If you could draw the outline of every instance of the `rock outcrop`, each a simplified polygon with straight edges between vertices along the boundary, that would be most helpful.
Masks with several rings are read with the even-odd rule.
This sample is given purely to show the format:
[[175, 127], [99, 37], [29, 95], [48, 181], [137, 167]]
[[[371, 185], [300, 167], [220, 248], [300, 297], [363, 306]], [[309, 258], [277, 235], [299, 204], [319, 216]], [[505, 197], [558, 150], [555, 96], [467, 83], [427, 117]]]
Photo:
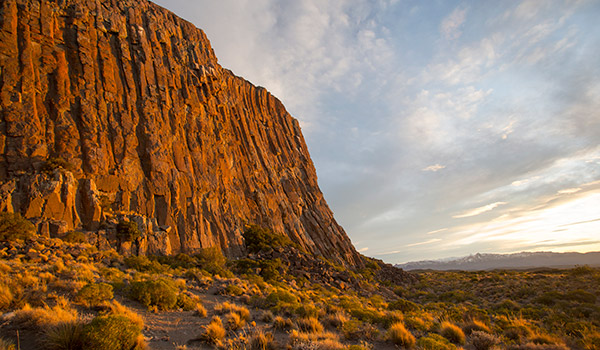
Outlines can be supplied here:
[[353, 264], [361, 260], [342, 228], [337, 224], [318, 187], [316, 174], [297, 121], [288, 114], [281, 102], [263, 88], [255, 86], [220, 66], [205, 33], [165, 9], [144, 0], [3, 0], [0, 6], [0, 210], [16, 211], [38, 224], [41, 233], [54, 234], [70, 230], [99, 231], [107, 212], [129, 214], [156, 222], [157, 231], [144, 233], [165, 235], [172, 252], [192, 252], [203, 247], [218, 246], [230, 257], [244, 254], [241, 234], [247, 224], [258, 224], [286, 234], [309, 252]]

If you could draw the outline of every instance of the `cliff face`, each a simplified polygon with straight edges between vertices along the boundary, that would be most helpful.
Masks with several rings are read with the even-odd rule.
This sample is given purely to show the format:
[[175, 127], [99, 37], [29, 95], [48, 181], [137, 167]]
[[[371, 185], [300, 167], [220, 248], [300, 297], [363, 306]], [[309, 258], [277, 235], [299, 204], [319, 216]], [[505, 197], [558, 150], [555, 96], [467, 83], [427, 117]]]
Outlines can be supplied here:
[[[97, 232], [111, 217], [126, 216], [136, 219], [145, 232], [137, 244], [139, 250], [173, 252], [192, 252], [202, 247], [217, 246], [232, 257], [243, 253], [242, 233], [249, 222], [262, 225], [286, 234], [309, 252], [356, 264], [360, 259], [342, 228], [337, 224], [318, 187], [316, 174], [297, 121], [288, 114], [283, 105], [263, 88], [255, 86], [220, 66], [204, 33], [163, 8], [143, 0], [3, 0], [0, 5], [0, 210], [19, 212], [37, 224], [42, 233], [54, 234], [76, 229]], [[66, 160], [68, 170], [48, 170], [49, 159]]]

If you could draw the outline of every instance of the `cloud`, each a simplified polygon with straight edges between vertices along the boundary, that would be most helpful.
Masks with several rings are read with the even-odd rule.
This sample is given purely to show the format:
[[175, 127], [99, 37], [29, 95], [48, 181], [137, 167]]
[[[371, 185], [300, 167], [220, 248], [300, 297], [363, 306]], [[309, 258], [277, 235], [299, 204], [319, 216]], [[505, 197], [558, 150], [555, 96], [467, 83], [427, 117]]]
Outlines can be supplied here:
[[368, 251], [370, 249], [367, 247], [362, 248], [357, 250], [360, 254], [361, 253]]
[[436, 172], [445, 168], [446, 168], [446, 166], [438, 164], [434, 164], [436, 165], [431, 165], [427, 167], [422, 169], [422, 171], [425, 171]]
[[461, 35], [460, 27], [462, 26], [466, 19], [467, 10], [463, 8], [457, 8], [443, 20], [440, 25], [440, 31], [444, 38], [451, 40], [458, 39]]
[[507, 204], [506, 202], [496, 202], [491, 204], [490, 204], [477, 208], [464, 212], [464, 213], [453, 216], [453, 218], [464, 218], [469, 217], [476, 216], [481, 214], [492, 210], [499, 206]]
[[441, 241], [443, 239], [431, 239], [426, 241], [410, 244], [406, 245], [406, 247], [413, 247], [418, 246], [425, 245]]
[[582, 188], [568, 188], [570, 189], [565, 189], [558, 191], [558, 194], [571, 194], [576, 193], [582, 190], [580, 189]]
[[439, 229], [427, 232], [428, 235], [434, 234], [446, 231], [449, 229], [447, 228], [441, 228], [443, 229]]

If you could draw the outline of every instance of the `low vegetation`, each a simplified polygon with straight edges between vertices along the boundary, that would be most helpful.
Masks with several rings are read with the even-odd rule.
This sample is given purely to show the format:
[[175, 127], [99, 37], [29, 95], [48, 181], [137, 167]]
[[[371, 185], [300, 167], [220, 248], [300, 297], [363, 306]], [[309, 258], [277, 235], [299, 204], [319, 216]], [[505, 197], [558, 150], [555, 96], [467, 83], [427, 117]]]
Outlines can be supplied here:
[[0, 334], [0, 349], [17, 348], [16, 332], [35, 341], [21, 349], [146, 349], [144, 336], [152, 342], [160, 341], [151, 325], [144, 326], [144, 318], [165, 313], [182, 314], [177, 320], [189, 318], [195, 327], [188, 343], [177, 348], [210, 347], [220, 349], [336, 349], [354, 350], [407, 348], [430, 350], [545, 349], [600, 349], [600, 269], [585, 267], [567, 270], [448, 272], [420, 272], [409, 278], [386, 277], [382, 263], [366, 258], [365, 268], [350, 269], [320, 258], [310, 257], [270, 231], [250, 228], [245, 235], [248, 250], [254, 252], [244, 259], [228, 262], [216, 247], [205, 249], [193, 255], [180, 254], [168, 257], [122, 256], [113, 250], [101, 251], [80, 240], [37, 237], [16, 213], [0, 217], [0, 228], [7, 227], [0, 245], [0, 308], [4, 314]]

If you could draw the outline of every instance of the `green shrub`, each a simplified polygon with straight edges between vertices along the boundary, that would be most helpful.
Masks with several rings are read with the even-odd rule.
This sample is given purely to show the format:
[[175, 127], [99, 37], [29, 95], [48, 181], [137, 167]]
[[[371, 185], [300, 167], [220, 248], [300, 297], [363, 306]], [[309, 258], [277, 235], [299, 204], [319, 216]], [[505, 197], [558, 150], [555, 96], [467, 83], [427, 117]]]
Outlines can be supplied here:
[[192, 311], [197, 310], [198, 300], [195, 300], [186, 294], [182, 292], [177, 296], [176, 307], [181, 309], [185, 311]]
[[12, 241], [16, 239], [29, 239], [35, 236], [36, 231], [35, 227], [32, 223], [25, 219], [18, 213], [12, 213], [4, 212], [0, 214], [0, 241]]
[[268, 229], [255, 225], [251, 225], [243, 234], [246, 247], [250, 253], [257, 253], [261, 251], [266, 251], [273, 248], [290, 246], [293, 245], [292, 241], [287, 237], [283, 235], [275, 233]]
[[84, 233], [77, 231], [71, 231], [64, 235], [61, 239], [66, 242], [73, 243], [86, 243], [87, 241]]
[[84, 349], [86, 341], [83, 325], [78, 321], [73, 322], [66, 322], [55, 325], [45, 330], [42, 341], [45, 350], [73, 350]]
[[130, 268], [134, 269], [140, 272], [147, 272], [156, 274], [157, 273], [163, 273], [167, 271], [168, 267], [162, 264], [155, 260], [151, 260], [146, 256], [138, 256], [132, 255], [124, 259], [125, 264]]
[[231, 272], [227, 270], [226, 266], [227, 260], [224, 256], [221, 250], [217, 247], [209, 247], [201, 250], [198, 254], [194, 255], [199, 267], [205, 270], [214, 275], [219, 275], [223, 277], [230, 277], [232, 276]]
[[136, 222], [132, 221], [120, 221], [117, 225], [117, 235], [121, 240], [128, 241], [132, 241], [136, 239], [141, 236], [141, 233], [138, 226]]
[[130, 289], [130, 296], [143, 304], [148, 308], [155, 307], [162, 310], [170, 310], [175, 307], [178, 299], [177, 290], [172, 281], [161, 278], [160, 279], [143, 281], [132, 282]]
[[386, 339], [391, 342], [406, 348], [411, 348], [415, 345], [416, 341], [415, 337], [406, 329], [402, 323], [396, 323], [391, 325], [386, 334]]
[[83, 330], [86, 341], [86, 345], [85, 349], [96, 350], [117, 350], [142, 349], [144, 345], [140, 344], [141, 328], [127, 318], [121, 315], [111, 315], [96, 316], [88, 325], [84, 326]]
[[405, 313], [410, 312], [417, 311], [420, 309], [419, 305], [411, 301], [404, 299], [401, 298], [397, 300], [390, 303], [389, 302], [388, 309], [391, 310], [397, 310], [401, 311]]
[[565, 294], [564, 297], [565, 300], [574, 301], [584, 303], [594, 304], [596, 301], [597, 297], [593, 294], [584, 290], [579, 289], [577, 290], [571, 291]]
[[89, 283], [80, 290], [77, 295], [77, 300], [84, 305], [88, 307], [96, 307], [101, 305], [107, 301], [113, 298], [113, 288], [111, 285], [104, 283]]
[[419, 338], [416, 343], [419, 349], [426, 350], [456, 350], [456, 346], [452, 344], [445, 338], [440, 335], [432, 333], [429, 333], [427, 336]]

